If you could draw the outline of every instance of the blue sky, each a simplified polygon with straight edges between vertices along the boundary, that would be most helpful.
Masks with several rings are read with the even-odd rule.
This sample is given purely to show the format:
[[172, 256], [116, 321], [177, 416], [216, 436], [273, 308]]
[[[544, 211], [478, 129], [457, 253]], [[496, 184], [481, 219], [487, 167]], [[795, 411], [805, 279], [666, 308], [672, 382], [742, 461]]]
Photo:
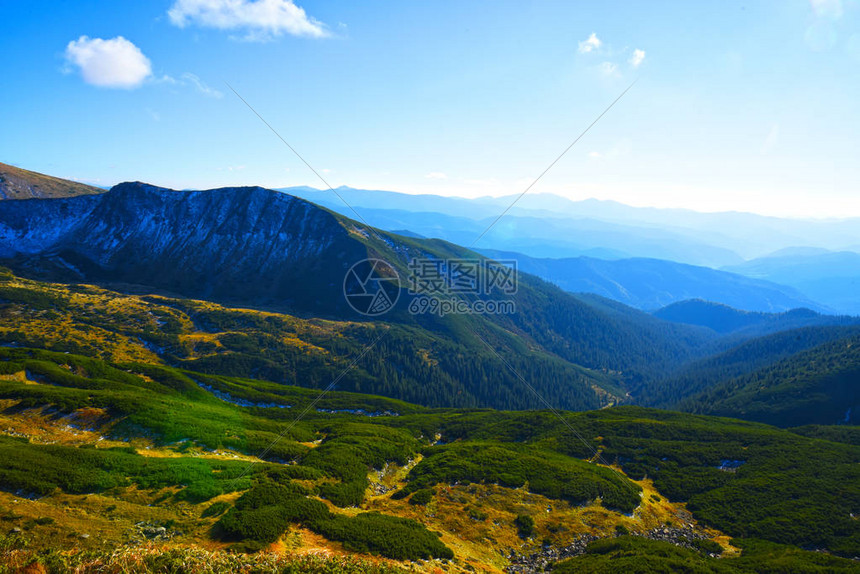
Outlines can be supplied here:
[[321, 184], [225, 86], [227, 81], [334, 185], [469, 196], [518, 194], [635, 78], [638, 84], [533, 189], [577, 199], [595, 197], [633, 204], [818, 217], [860, 215], [860, 7], [855, 0], [721, 2], [310, 2], [279, 0], [184, 0], [41, 2], [6, 0], [1, 4], [0, 67], [2, 73], [0, 161], [51, 174], [108, 185], [129, 179], [179, 188], [245, 184], [280, 186]]

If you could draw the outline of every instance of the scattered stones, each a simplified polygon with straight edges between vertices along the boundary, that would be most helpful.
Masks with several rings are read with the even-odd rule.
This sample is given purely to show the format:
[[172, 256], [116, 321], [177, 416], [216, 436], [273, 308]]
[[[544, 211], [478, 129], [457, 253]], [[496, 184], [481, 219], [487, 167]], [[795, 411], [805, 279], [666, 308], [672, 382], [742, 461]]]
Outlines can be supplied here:
[[146, 540], [167, 540], [172, 539], [175, 533], [170, 531], [165, 527], [157, 524], [142, 522], [135, 523], [136, 530], [136, 534]]
[[560, 548], [550, 546], [544, 547], [541, 551], [526, 555], [517, 555], [512, 549], [510, 557], [511, 564], [507, 569], [508, 574], [528, 574], [547, 571], [555, 563], [582, 554], [589, 543], [599, 538], [592, 535], [581, 535], [570, 544]]
[[393, 488], [390, 488], [381, 483], [371, 483], [370, 487], [371, 491], [374, 496], [378, 496], [383, 495], [389, 492]]
[[[509, 557], [511, 564], [507, 569], [508, 574], [531, 574], [549, 571], [554, 563], [583, 554], [587, 545], [600, 537], [589, 535], [581, 535], [570, 544], [561, 548], [550, 546], [544, 547], [541, 551], [529, 554], [518, 554], [512, 550]], [[649, 539], [663, 541], [686, 548], [694, 549], [693, 540], [707, 539], [705, 535], [697, 532], [690, 526], [682, 527], [668, 527], [656, 528], [639, 535]]]

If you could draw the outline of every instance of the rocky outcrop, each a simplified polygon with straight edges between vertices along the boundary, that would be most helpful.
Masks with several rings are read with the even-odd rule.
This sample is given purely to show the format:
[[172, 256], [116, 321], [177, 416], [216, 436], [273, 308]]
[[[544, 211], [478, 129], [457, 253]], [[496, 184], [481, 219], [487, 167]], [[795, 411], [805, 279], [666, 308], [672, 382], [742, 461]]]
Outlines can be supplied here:
[[228, 188], [203, 191], [175, 191], [140, 183], [124, 183], [101, 195], [20, 202], [0, 202], [0, 256], [7, 265], [41, 278], [68, 281], [89, 281], [113, 284], [144, 285], [184, 296], [322, 311], [344, 304], [341, 292], [345, 269], [367, 256], [365, 246], [351, 235], [335, 215], [306, 201], [281, 193], [257, 187]]

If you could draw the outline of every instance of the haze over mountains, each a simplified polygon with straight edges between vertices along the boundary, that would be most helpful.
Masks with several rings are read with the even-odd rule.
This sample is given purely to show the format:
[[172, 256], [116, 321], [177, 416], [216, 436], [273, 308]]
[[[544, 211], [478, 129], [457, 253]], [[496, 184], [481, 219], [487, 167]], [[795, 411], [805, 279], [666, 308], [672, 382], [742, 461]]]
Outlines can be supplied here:
[[484, 249], [481, 253], [499, 260], [516, 260], [519, 270], [539, 276], [570, 292], [594, 293], [640, 309], [651, 311], [673, 303], [693, 299], [716, 301], [736, 308], [753, 311], [778, 312], [803, 307], [826, 312], [830, 310], [791, 287], [759, 279], [754, 279], [738, 274], [664, 260], [640, 258], [609, 260], [583, 256], [574, 258], [534, 258], [511, 252]]
[[780, 251], [770, 255], [725, 268], [725, 270], [794, 287], [820, 303], [845, 313], [860, 314], [860, 303], [857, 296], [860, 291], [860, 254], [853, 251], [830, 252], [818, 249], [794, 249]]
[[[800, 306], [835, 313], [860, 313], [855, 297], [860, 276], [860, 256], [854, 250], [860, 246], [860, 219], [806, 220], [776, 218], [744, 213], [704, 213], [677, 209], [637, 208], [609, 201], [590, 200], [572, 201], [556, 195], [528, 194], [474, 246], [479, 249], [522, 254], [522, 267], [570, 291], [594, 292], [643, 309], [652, 309], [688, 298], [701, 298], [753, 311], [781, 311]], [[469, 199], [343, 188], [336, 190], [369, 224], [385, 229], [444, 239], [469, 246], [516, 197]], [[301, 187], [283, 189], [351, 217], [355, 215], [332, 191]]]
[[[687, 256], [692, 260], [672, 259], [680, 262], [711, 265], [724, 265], [764, 256], [782, 249], [801, 247], [811, 247], [829, 250], [854, 250], [860, 247], [860, 219], [790, 219], [735, 212], [707, 213], [678, 209], [632, 207], [612, 201], [591, 199], [574, 201], [556, 195], [528, 192], [509, 212], [513, 219], [534, 217], [554, 225], [568, 226], [570, 237], [556, 237], [589, 248], [613, 249], [587, 237], [577, 237], [580, 224], [584, 230], [600, 221], [604, 226], [597, 229], [628, 231], [631, 235], [626, 241], [616, 240], [627, 247], [619, 250], [622, 256], [669, 258], [657, 253], [642, 252], [636, 241], [651, 238], [684, 237], [693, 247]], [[429, 195], [413, 195], [387, 191], [362, 190], [341, 186], [337, 191], [352, 207], [391, 212], [438, 214], [475, 220], [495, 217], [513, 202], [517, 195], [468, 199]], [[346, 206], [329, 190], [318, 190], [306, 186], [281, 189], [339, 211]], [[476, 246], [506, 250], [518, 250], [488, 241]], [[647, 249], [672, 249], [667, 244], [645, 244]], [[543, 230], [528, 228], [542, 238], [554, 236]], [[547, 254], [529, 252], [519, 249], [528, 255], [539, 257]], [[699, 253], [694, 250], [700, 247], [708, 248]], [[499, 239], [513, 240], [501, 234]], [[568, 253], [569, 256], [587, 253]], [[411, 229], [418, 234], [421, 229]]]

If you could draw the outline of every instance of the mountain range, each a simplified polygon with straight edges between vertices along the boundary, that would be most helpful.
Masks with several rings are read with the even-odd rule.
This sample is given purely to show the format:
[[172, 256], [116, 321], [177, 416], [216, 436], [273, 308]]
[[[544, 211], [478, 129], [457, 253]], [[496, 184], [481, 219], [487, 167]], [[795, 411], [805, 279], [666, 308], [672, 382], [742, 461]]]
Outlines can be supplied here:
[[653, 311], [673, 303], [695, 299], [702, 299], [749, 311], [778, 312], [803, 307], [826, 312], [830, 310], [795, 289], [765, 280], [748, 278], [740, 274], [657, 259], [625, 259], [609, 260], [583, 256], [575, 258], [534, 258], [516, 253], [484, 249], [481, 253], [499, 260], [515, 260], [519, 270], [539, 276], [572, 293], [594, 293], [643, 310]]
[[[617, 571], [762, 572], [853, 572], [860, 552], [860, 448], [858, 441], [860, 318], [829, 314], [790, 288], [721, 271], [657, 260], [538, 259], [505, 252], [480, 252], [437, 238], [383, 231], [298, 197], [256, 186], [182, 192], [133, 181], [96, 194], [58, 189], [55, 197], [0, 200], [0, 510], [0, 557], [17, 569], [46, 564], [52, 570], [226, 570], [360, 573], [540, 571], [549, 563], [559, 572]], [[500, 301], [515, 306], [507, 313], [420, 313], [408, 279], [415, 261], [477, 260], [488, 266], [519, 257], [515, 291], [472, 294], [460, 302]], [[389, 312], [369, 318], [350, 305], [351, 274], [368, 278], [369, 259], [385, 260], [384, 284], [400, 279]], [[749, 311], [693, 297], [698, 293], [760, 307]], [[791, 251], [782, 256], [821, 256], [821, 252]], [[593, 291], [574, 293], [578, 281]]]
[[[341, 187], [334, 191], [297, 186], [282, 191], [303, 197], [352, 218], [356, 212], [367, 222], [379, 228], [427, 237], [438, 238], [492, 252], [515, 252], [534, 273], [573, 291], [592, 291], [647, 310], [688, 298], [702, 298], [752, 311], [784, 311], [794, 304], [819, 310], [847, 314], [860, 314], [854, 297], [858, 283], [858, 254], [860, 221], [854, 220], [815, 220], [785, 219], [742, 213], [702, 213], [685, 210], [630, 207], [616, 202], [593, 200], [575, 201], [549, 194], [528, 194], [515, 203], [516, 197], [464, 199], [429, 195], [416, 195]], [[487, 232], [497, 215], [515, 205]], [[611, 260], [637, 260], [613, 267]], [[713, 270], [732, 272], [736, 277], [714, 274]], [[725, 289], [706, 288], [712, 280]], [[748, 300], [739, 295], [756, 291]], [[774, 289], [785, 294], [774, 296]]]
[[[379, 231], [298, 198], [262, 188], [228, 188], [205, 191], [176, 191], [139, 183], [123, 183], [102, 194], [56, 199], [0, 202], [0, 262], [21, 275], [41, 280], [96, 284], [130, 293], [156, 293], [175, 298], [196, 298], [227, 304], [361, 324], [368, 320], [351, 309], [343, 295], [344, 276], [354, 263], [370, 258], [387, 260], [402, 277], [408, 277], [410, 258], [480, 258], [479, 254], [437, 239], [406, 237]], [[403, 283], [399, 306], [383, 317], [391, 338], [363, 358], [364, 374], [343, 381], [341, 389], [366, 391], [425, 404], [525, 408], [539, 404], [536, 397], [521, 393], [517, 376], [535, 377], [538, 392], [567, 409], [583, 409], [624, 402], [628, 390], [659, 389], [659, 381], [687, 364], [730, 349], [753, 338], [776, 332], [857, 324], [855, 319], [824, 316], [810, 310], [778, 314], [750, 313], [705, 303], [678, 303], [652, 315], [592, 294], [572, 295], [527, 273], [518, 273], [518, 292], [509, 296], [518, 311], [509, 315], [416, 315], [406, 311], [411, 297]], [[265, 357], [271, 343], [225, 344], [227, 354], [203, 360], [217, 371], [230, 363], [230, 352], [237, 364], [253, 364], [249, 371], [231, 366], [230, 374], [296, 380], [298, 370], [284, 370]], [[343, 360], [370, 337], [368, 330], [352, 332], [346, 325], [339, 331], [352, 343], [342, 350], [330, 349]], [[515, 372], [498, 372], [495, 392], [485, 382], [499, 351], [507, 354]], [[422, 374], [418, 356], [424, 356], [434, 368]], [[397, 359], [387, 366], [378, 361], [394, 349]], [[740, 289], [744, 280], [722, 273], [731, 278]], [[782, 305], [788, 308], [790, 299], [783, 293]], [[326, 349], [334, 343], [314, 343]]]
[[[406, 238], [376, 231], [300, 199], [262, 188], [235, 188], [183, 193], [140, 183], [119, 184], [105, 194], [61, 199], [0, 202], [0, 261], [18, 273], [43, 280], [94, 283], [129, 292], [153, 292], [337, 320], [356, 321], [367, 320], [349, 307], [343, 293], [344, 275], [353, 264], [368, 258], [385, 259], [407, 278], [410, 257], [464, 258], [481, 256], [442, 241]], [[454, 396], [460, 405], [522, 407], [535, 404], [536, 398], [513, 392], [519, 384], [511, 373], [501, 372], [496, 392], [480, 387], [493, 360], [486, 345], [512, 353], [511, 361], [523, 371], [555, 373], [538, 379], [543, 391], [570, 409], [618, 402], [625, 377], [652, 377], [662, 369], [696, 355], [711, 336], [692, 327], [667, 323], [632, 309], [609, 313], [536, 278], [522, 274], [514, 299], [518, 312], [510, 315], [413, 315], [406, 312], [409, 297], [403, 285], [402, 303], [383, 320], [398, 326], [391, 345], [404, 345], [403, 361], [424, 353], [440, 372], [438, 402]], [[402, 374], [379, 367], [385, 373], [369, 391], [405, 399], [419, 387], [403, 381], [391, 387]], [[416, 377], [413, 367], [399, 367]]]
[[845, 313], [860, 314], [860, 306], [857, 295], [860, 291], [860, 254], [854, 251], [831, 251], [816, 249], [791, 249], [782, 250], [767, 256], [724, 268], [726, 270], [753, 278], [771, 281], [795, 288], [822, 304]]
[[[649, 257], [707, 266], [731, 265], [795, 247], [856, 251], [860, 245], [860, 222], [856, 219], [791, 219], [736, 212], [705, 213], [688, 210], [629, 206], [617, 202], [597, 199], [573, 200], [553, 194], [530, 192], [517, 201], [518, 195], [469, 199], [429, 195], [418, 195], [340, 187], [336, 192], [305, 187], [290, 187], [282, 190], [338, 211], [346, 209], [341, 197], [369, 221], [374, 214], [365, 215], [365, 210], [380, 210], [396, 219], [406, 213], [424, 213], [425, 217], [412, 219], [416, 226], [431, 226], [435, 217], [442, 215], [473, 220], [493, 218], [515, 202], [508, 214], [515, 223], [519, 217], [539, 219], [551, 228], [554, 235], [524, 222], [511, 227], [537, 233], [536, 238], [554, 238], [572, 252], [563, 255], [560, 247], [550, 254], [526, 250], [503, 242], [516, 242], [517, 237], [501, 234], [491, 242], [479, 243], [478, 247], [521, 252], [534, 257], [552, 257], [586, 255], [603, 256], [572, 251], [577, 248], [616, 249], [621, 257]], [[587, 235], [595, 230], [600, 238], [611, 238], [614, 245], [604, 245]], [[690, 249], [667, 243], [682, 237]], [[406, 229], [432, 237], [413, 226], [401, 225]], [[682, 253], [684, 258], [663, 256], [668, 252]], [[555, 243], [550, 241], [539, 245], [546, 249]], [[624, 234], [613, 238], [613, 231]]]

